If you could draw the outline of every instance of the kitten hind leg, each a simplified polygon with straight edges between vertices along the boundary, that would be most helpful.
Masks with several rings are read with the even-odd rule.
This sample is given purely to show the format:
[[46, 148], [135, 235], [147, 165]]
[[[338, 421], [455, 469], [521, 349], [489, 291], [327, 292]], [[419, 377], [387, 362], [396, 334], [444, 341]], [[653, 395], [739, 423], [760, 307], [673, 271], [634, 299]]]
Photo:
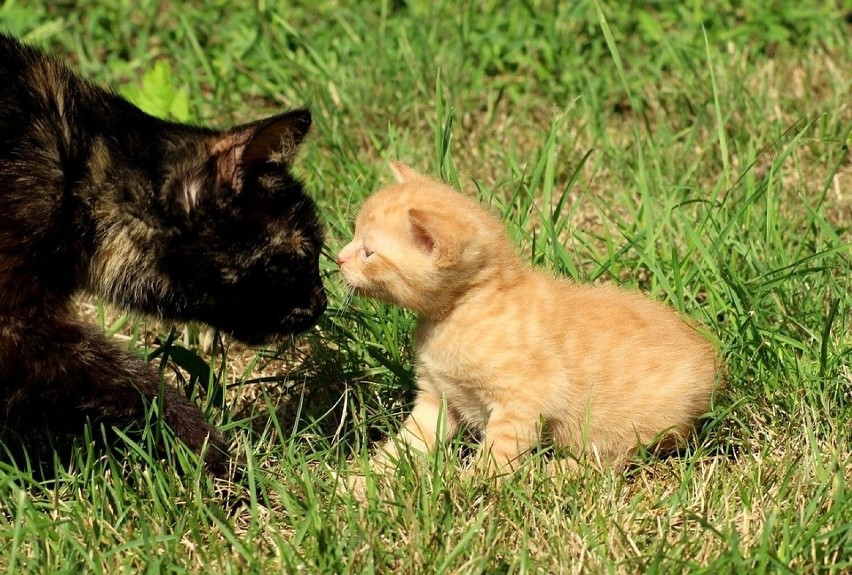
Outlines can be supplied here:
[[539, 442], [541, 431], [540, 418], [538, 413], [496, 406], [492, 410], [484, 431], [482, 445], [477, 455], [476, 465], [490, 475], [510, 471], [519, 464], [519, 459]]

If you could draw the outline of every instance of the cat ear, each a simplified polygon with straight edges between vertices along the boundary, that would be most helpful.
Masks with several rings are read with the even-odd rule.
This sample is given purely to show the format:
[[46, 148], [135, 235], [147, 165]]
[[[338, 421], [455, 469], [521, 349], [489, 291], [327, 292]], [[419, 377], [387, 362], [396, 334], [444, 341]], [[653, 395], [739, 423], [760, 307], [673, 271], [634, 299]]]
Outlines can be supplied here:
[[410, 208], [407, 213], [411, 225], [412, 237], [416, 246], [425, 252], [436, 255], [440, 261], [447, 263], [454, 261], [461, 253], [465, 246], [466, 228], [464, 223], [449, 215], [440, 214], [436, 212], [414, 208]]
[[435, 226], [434, 215], [429, 212], [411, 207], [408, 212], [409, 221], [411, 225], [412, 236], [416, 246], [425, 252], [430, 253], [434, 251], [437, 243], [434, 233], [429, 230]]
[[311, 117], [309, 110], [301, 109], [233, 128], [214, 141], [211, 147], [211, 156], [215, 159], [217, 185], [223, 185], [235, 189], [239, 188], [241, 174], [254, 167], [271, 163], [285, 165], [290, 163], [297, 149], [310, 129]]
[[242, 166], [249, 166], [256, 163], [273, 162], [283, 164], [289, 164], [297, 149], [309, 131], [312, 122], [310, 112], [305, 108], [263, 120], [249, 125], [248, 129], [252, 132], [242, 156]]
[[398, 183], [403, 183], [423, 177], [420, 174], [408, 166], [401, 162], [395, 161], [390, 161], [389, 166], [395, 181]]

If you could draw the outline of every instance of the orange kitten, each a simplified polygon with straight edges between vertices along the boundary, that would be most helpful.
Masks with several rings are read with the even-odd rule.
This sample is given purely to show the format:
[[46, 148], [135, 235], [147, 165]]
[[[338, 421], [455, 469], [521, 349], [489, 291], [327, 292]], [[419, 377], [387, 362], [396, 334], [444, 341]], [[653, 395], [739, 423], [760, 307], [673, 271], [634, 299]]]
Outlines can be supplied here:
[[605, 463], [630, 454], [639, 445], [665, 438], [667, 444], [677, 444], [689, 434], [697, 417], [708, 409], [720, 360], [713, 345], [675, 311], [643, 295], [610, 286], [579, 285], [529, 267], [519, 258], [503, 224], [474, 200], [397, 162], [391, 165], [397, 184], [374, 194], [366, 201], [357, 219], [354, 238], [336, 258], [346, 282], [359, 293], [414, 310], [419, 315], [415, 337], [419, 394], [398, 438], [385, 444], [380, 461], [392, 461], [403, 444], [424, 452], [450, 437], [462, 422], [482, 433], [481, 459], [491, 471], [509, 468], [537, 443], [543, 430], [556, 443], [578, 455], [591, 453]]

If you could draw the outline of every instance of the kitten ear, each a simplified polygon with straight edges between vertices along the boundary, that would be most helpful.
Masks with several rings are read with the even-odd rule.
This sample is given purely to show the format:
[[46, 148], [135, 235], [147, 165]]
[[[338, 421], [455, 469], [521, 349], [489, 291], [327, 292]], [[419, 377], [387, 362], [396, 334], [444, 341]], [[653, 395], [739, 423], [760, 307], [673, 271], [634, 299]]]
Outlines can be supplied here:
[[434, 233], [429, 230], [436, 225], [434, 214], [429, 212], [411, 207], [408, 212], [408, 217], [411, 224], [412, 237], [416, 246], [425, 252], [430, 253], [434, 251], [437, 243]]
[[425, 252], [436, 255], [439, 261], [450, 263], [456, 260], [465, 247], [466, 242], [463, 238], [467, 237], [465, 224], [450, 215], [441, 214], [433, 211], [414, 208], [410, 208], [407, 213], [411, 225], [412, 235], [415, 245]]
[[254, 167], [270, 163], [285, 165], [291, 162], [296, 150], [307, 134], [311, 125], [311, 116], [309, 110], [301, 109], [236, 127], [221, 135], [211, 144], [210, 153], [215, 160], [217, 185], [222, 185], [238, 190], [242, 173]]
[[403, 183], [417, 179], [423, 176], [402, 162], [392, 161], [389, 164], [390, 169], [396, 183]]

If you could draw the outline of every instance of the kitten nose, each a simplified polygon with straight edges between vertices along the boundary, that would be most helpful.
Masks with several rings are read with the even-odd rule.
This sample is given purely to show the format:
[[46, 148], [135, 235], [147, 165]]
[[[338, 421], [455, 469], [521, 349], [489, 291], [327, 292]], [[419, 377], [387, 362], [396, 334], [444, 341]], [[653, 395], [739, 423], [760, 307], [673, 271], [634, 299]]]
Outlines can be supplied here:
[[348, 244], [342, 248], [339, 252], [336, 257], [336, 263], [340, 266], [344, 264], [358, 251], [354, 249], [354, 241]]

